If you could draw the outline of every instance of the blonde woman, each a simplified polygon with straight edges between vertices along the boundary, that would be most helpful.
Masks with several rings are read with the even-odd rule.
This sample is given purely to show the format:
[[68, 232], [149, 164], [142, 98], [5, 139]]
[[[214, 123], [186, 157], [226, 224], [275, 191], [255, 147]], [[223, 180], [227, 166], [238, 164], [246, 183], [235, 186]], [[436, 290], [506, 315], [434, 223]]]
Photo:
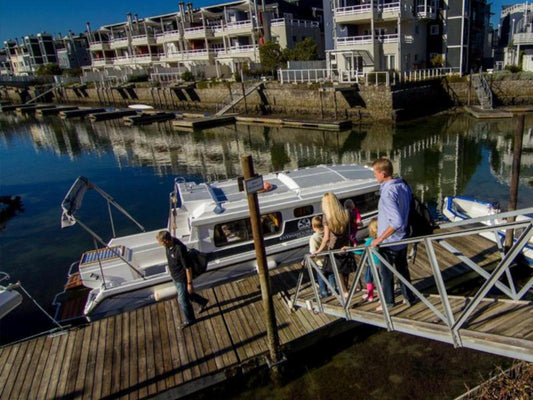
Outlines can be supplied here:
[[[345, 246], [349, 246], [349, 213], [344, 208], [334, 193], [328, 192], [323, 195], [321, 204], [322, 208], [323, 216], [324, 235], [320, 247], [312, 254], [315, 255], [323, 251], [342, 249]], [[345, 297], [348, 295], [348, 277], [350, 272], [350, 259], [345, 255], [339, 254], [335, 256], [338, 269], [341, 276], [341, 281], [343, 293]], [[328, 259], [326, 256], [323, 269], [327, 272], [328, 268], [331, 272], [331, 267]]]

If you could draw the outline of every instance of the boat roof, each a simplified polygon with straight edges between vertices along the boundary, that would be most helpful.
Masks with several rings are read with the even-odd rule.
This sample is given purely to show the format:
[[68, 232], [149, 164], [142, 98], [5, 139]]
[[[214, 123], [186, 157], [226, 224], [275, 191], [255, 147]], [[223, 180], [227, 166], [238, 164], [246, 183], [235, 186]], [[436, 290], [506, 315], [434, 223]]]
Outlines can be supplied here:
[[[258, 194], [261, 213], [277, 211], [287, 207], [295, 207], [299, 204], [304, 205], [319, 199], [327, 192], [333, 192], [340, 197], [378, 190], [379, 186], [370, 167], [353, 164], [344, 164], [340, 165], [321, 165], [289, 171], [271, 173], [263, 175], [263, 181], [270, 183], [271, 189]], [[221, 221], [227, 221], [229, 216], [248, 215], [249, 211], [246, 193], [239, 191], [237, 179], [208, 183], [178, 182], [181, 197], [182, 205], [191, 215], [191, 222], [201, 224], [207, 220], [212, 224]]]

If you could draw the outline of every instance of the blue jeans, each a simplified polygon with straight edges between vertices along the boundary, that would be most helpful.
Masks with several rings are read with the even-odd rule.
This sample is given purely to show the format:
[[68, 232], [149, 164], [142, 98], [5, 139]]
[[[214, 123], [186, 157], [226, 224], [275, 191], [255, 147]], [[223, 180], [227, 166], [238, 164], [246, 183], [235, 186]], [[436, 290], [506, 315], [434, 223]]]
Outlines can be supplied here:
[[[328, 288], [326, 282], [319, 276], [318, 275], [318, 280], [320, 292], [320, 296], [324, 298], [328, 296]], [[334, 273], [331, 273], [323, 272], [324, 275], [332, 287], [336, 290], [336, 285]]]
[[[407, 248], [399, 250], [393, 250], [389, 248], [383, 248], [378, 251], [388, 263], [396, 268], [396, 269], [409, 283], [411, 282], [408, 268], [407, 257]], [[382, 264], [379, 269], [385, 302], [386, 302], [387, 306], [393, 306], [395, 303], [394, 298], [394, 275], [392, 271], [384, 265]], [[401, 292], [405, 300], [411, 305], [416, 299], [411, 290], [401, 281]]]
[[185, 318], [185, 322], [190, 323], [194, 322], [196, 318], [194, 312], [191, 301], [199, 304], [203, 304], [207, 303], [207, 299], [194, 292], [190, 294], [187, 290], [187, 286], [186, 282], [173, 281], [177, 289], [177, 297], [178, 303], [183, 313]]

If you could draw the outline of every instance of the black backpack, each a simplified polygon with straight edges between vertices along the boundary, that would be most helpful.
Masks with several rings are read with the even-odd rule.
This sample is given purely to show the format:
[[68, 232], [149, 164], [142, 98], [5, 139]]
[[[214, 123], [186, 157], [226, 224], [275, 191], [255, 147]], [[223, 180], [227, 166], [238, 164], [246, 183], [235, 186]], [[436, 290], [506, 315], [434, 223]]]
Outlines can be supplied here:
[[191, 269], [193, 279], [198, 277], [206, 271], [209, 259], [209, 255], [201, 252], [193, 248], [188, 248], [188, 259], [189, 265]]
[[408, 237], [416, 237], [428, 235], [433, 233], [436, 227], [436, 226], [432, 219], [429, 211], [426, 205], [419, 200], [413, 193], [412, 195], [409, 214], [408, 221]]

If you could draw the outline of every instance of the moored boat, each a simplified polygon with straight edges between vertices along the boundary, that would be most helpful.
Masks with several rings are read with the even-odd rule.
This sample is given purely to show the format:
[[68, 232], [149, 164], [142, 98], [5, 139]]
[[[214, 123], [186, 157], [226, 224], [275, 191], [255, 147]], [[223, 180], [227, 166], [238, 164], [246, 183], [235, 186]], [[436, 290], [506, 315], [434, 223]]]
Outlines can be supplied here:
[[[79, 281], [84, 288], [90, 288], [83, 311], [85, 317], [93, 319], [135, 308], [175, 294], [175, 288], [166, 269], [167, 263], [164, 249], [155, 241], [158, 230], [112, 238], [107, 243], [75, 216], [87, 190], [94, 189], [114, 206], [135, 222], [140, 229], [145, 229], [101, 189], [81, 176], [72, 186], [62, 204], [62, 227], [78, 223], [96, 239], [102, 247], [84, 253], [69, 275], [72, 281]], [[360, 209], [366, 223], [376, 214], [379, 188], [370, 168], [356, 165], [321, 165], [287, 172], [269, 173], [264, 176], [265, 188], [258, 196], [268, 268], [300, 260], [308, 250], [308, 240], [312, 233], [311, 220], [313, 216], [321, 214], [321, 200], [324, 193], [333, 191], [341, 201], [351, 198]], [[237, 179], [207, 183], [198, 183], [177, 177], [170, 195], [168, 224], [160, 229], [168, 229], [187, 246], [209, 254], [207, 272], [196, 279], [195, 288], [200, 289], [256, 272], [257, 263], [250, 223], [247, 197], [239, 188]], [[56, 303], [62, 302], [58, 296]]]
[[[463, 196], [450, 196], [444, 198], [443, 213], [446, 218], [452, 222], [461, 221], [476, 218], [494, 215], [494, 218], [484, 220], [480, 222], [486, 225], [493, 225], [505, 222], [496, 215], [500, 213], [500, 208], [498, 204], [483, 201]], [[500, 241], [502, 244], [505, 237], [505, 230], [497, 230], [497, 237], [494, 232], [484, 231], [480, 235], [494, 242]], [[530, 264], [533, 264], [533, 237], [524, 247], [522, 253]], [[524, 221], [531, 220], [531, 217], [524, 215], [520, 215], [516, 217], [516, 221]], [[522, 229], [518, 229], [514, 231], [514, 242], [520, 236]]]

